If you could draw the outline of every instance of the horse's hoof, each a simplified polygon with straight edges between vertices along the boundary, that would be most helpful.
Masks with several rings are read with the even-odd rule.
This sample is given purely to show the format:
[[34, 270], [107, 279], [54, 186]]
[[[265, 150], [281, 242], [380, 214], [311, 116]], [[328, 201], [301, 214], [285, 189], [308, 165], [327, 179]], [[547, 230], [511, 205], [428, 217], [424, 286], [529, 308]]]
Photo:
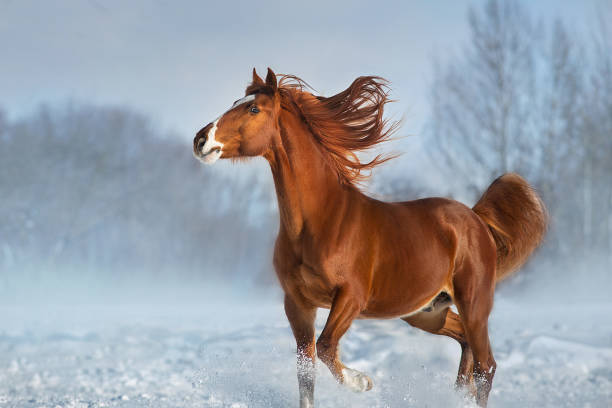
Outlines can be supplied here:
[[367, 391], [372, 389], [373, 384], [371, 379], [365, 374], [353, 369], [347, 368], [342, 369], [343, 379], [343, 384], [352, 390], [356, 392], [360, 392]]
[[311, 397], [302, 396], [300, 399], [300, 408], [314, 408], [314, 405], [313, 398]]

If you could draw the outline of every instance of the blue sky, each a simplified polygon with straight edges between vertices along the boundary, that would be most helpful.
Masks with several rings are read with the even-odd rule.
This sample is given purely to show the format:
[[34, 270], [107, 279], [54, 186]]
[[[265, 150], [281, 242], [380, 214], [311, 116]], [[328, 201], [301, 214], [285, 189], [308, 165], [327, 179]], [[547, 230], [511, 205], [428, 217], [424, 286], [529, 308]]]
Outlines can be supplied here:
[[[390, 110], [397, 116], [404, 115], [405, 121], [401, 133], [419, 135], [427, 112], [428, 88], [433, 57], [459, 54], [469, 35], [466, 16], [469, 5], [481, 6], [481, 1], [341, 1], [276, 2], [130, 1], [61, 1], [53, 2], [0, 0], [0, 106], [12, 117], [27, 113], [43, 102], [52, 104], [69, 100], [126, 105], [150, 115], [160, 125], [190, 139], [195, 131], [223, 111], [243, 93], [253, 66], [263, 73], [268, 65], [279, 73], [297, 74], [323, 94], [331, 94], [344, 88], [357, 76], [367, 74], [381, 75], [392, 81], [393, 97], [399, 100]], [[599, 0], [587, 1], [553, 1], [523, 2], [533, 15], [548, 18], [558, 16], [567, 21], [572, 29], [583, 31], [586, 19], [594, 14]]]

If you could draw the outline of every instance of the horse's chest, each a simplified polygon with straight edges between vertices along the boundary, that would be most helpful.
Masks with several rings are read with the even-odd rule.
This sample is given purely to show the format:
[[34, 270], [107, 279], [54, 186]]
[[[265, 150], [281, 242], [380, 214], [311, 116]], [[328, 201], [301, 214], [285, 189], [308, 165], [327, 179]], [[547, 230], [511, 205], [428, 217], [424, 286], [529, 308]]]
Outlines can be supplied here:
[[305, 299], [309, 301], [314, 305], [318, 307], [324, 307], [329, 308], [333, 300], [334, 286], [326, 276], [308, 265], [302, 264], [295, 269], [294, 275], [289, 278], [293, 280], [292, 288], [296, 291]]
[[320, 245], [314, 245], [307, 234], [298, 240], [278, 239], [275, 254], [275, 264], [278, 277], [285, 292], [303, 299], [317, 307], [329, 308], [332, 302], [335, 290], [338, 285], [337, 277], [334, 268], [330, 268], [327, 264], [329, 260], [321, 250]]

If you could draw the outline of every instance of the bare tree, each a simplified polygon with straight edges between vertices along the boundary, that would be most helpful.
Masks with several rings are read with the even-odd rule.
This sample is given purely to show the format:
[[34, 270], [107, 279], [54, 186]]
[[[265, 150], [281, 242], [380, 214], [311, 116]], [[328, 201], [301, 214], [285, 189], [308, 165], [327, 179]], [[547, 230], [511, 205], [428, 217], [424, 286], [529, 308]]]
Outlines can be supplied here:
[[534, 44], [539, 34], [528, 15], [513, 1], [506, 2], [488, 1], [481, 13], [470, 8], [469, 19], [472, 40], [460, 56], [456, 56], [443, 68], [437, 68], [432, 91], [432, 119], [430, 123], [430, 131], [435, 140], [435, 158], [447, 169], [471, 182], [482, 185], [485, 180], [511, 170], [521, 171], [527, 161], [524, 155], [531, 151], [517, 151], [514, 147], [527, 145], [531, 122], [529, 116], [533, 108], [532, 91], [535, 78], [534, 59]]
[[612, 31], [609, 25], [609, 19], [612, 15], [612, 7], [604, 10], [599, 10], [599, 20], [590, 42], [592, 46], [591, 55], [592, 68], [589, 75], [588, 96], [585, 105], [582, 138], [584, 160], [582, 165], [584, 208], [584, 222], [583, 236], [587, 246], [607, 251], [609, 266], [612, 267], [612, 56], [609, 52], [612, 48]]
[[584, 158], [581, 138], [582, 116], [585, 105], [585, 71], [582, 63], [584, 56], [579, 45], [571, 38], [561, 21], [554, 21], [550, 34], [538, 49], [536, 61], [537, 73], [532, 116], [533, 125], [527, 149], [536, 153], [530, 157], [533, 161], [528, 165], [531, 177], [545, 198], [553, 223], [548, 241], [549, 246], [565, 251], [580, 242], [581, 237], [573, 232], [581, 219], [575, 215], [582, 212], [579, 195], [575, 194], [575, 182]]

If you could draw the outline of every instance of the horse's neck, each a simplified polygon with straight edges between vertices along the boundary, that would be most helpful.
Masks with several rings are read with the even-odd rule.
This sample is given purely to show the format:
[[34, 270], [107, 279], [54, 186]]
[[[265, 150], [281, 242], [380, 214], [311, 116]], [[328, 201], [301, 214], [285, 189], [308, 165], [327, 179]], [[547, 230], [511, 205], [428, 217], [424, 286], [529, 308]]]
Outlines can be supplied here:
[[298, 238], [306, 227], [313, 229], [322, 228], [324, 220], [332, 215], [334, 208], [341, 207], [342, 201], [346, 200], [351, 191], [340, 184], [337, 176], [326, 161], [323, 153], [306, 126], [290, 112], [282, 111], [280, 121], [280, 139], [275, 142], [271, 152], [267, 158], [271, 166], [279, 205], [280, 219], [282, 225], [291, 238]]

